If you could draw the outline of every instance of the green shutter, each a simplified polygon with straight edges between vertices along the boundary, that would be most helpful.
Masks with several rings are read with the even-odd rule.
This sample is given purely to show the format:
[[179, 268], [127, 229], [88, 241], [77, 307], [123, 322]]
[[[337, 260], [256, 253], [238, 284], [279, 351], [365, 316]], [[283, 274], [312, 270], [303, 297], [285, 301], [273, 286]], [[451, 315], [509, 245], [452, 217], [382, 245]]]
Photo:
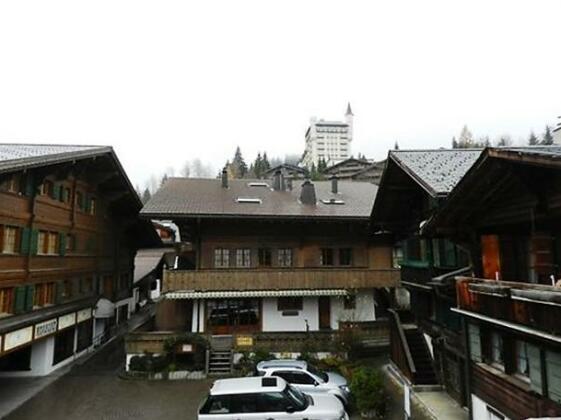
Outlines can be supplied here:
[[37, 255], [38, 251], [38, 230], [34, 229], [32, 229], [30, 233], [30, 239], [29, 244], [30, 242], [29, 249], [29, 253], [32, 255]]
[[561, 354], [549, 351], [546, 351], [546, 366], [548, 389], [548, 397], [557, 403], [561, 403]]
[[26, 287], [24, 286], [20, 286], [15, 288], [14, 309], [14, 313], [16, 314], [20, 314], [24, 312], [25, 311], [26, 293]]
[[25, 179], [26, 179], [25, 190], [25, 195], [31, 197], [35, 195], [35, 187], [32, 174], [28, 172]]
[[25, 304], [25, 310], [30, 312], [33, 308], [34, 294], [34, 285], [30, 285], [26, 287]]
[[59, 233], [59, 255], [64, 256], [66, 252], [66, 242], [67, 238], [65, 234], [63, 233]]
[[85, 195], [84, 198], [84, 212], [89, 213], [91, 208], [91, 198], [89, 195]]
[[24, 255], [28, 254], [30, 250], [30, 241], [31, 229], [27, 227], [24, 227], [21, 232], [20, 247], [20, 253]]
[[54, 198], [59, 201], [63, 201], [63, 188], [64, 188], [62, 184], [59, 184], [54, 186]]
[[471, 360], [475, 362], [482, 362], [481, 349], [481, 344], [480, 329], [478, 325], [473, 324], [469, 323], [468, 326], [469, 345]]
[[541, 353], [539, 347], [527, 343], [527, 350], [529, 362], [529, 371], [530, 381], [531, 390], [539, 394], [543, 394], [542, 379]]

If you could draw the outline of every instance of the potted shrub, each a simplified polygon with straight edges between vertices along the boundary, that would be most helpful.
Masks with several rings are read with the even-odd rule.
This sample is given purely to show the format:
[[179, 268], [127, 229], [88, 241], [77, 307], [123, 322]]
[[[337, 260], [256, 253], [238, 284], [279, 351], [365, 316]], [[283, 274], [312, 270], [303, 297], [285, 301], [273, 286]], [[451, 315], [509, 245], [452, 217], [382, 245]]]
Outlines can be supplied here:
[[387, 397], [382, 376], [379, 371], [372, 368], [357, 368], [353, 373], [350, 386], [352, 394], [356, 403], [357, 408], [363, 418], [378, 419], [383, 419], [386, 412]]

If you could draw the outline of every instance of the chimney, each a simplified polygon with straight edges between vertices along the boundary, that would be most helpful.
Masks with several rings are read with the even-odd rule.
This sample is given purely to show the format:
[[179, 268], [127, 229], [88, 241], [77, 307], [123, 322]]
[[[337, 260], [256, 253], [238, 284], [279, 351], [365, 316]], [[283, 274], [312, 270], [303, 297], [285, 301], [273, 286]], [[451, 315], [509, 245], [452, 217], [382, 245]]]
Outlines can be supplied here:
[[338, 192], [338, 179], [336, 175], [334, 175], [330, 178], [331, 180], [331, 191], [333, 194], [337, 194]]
[[306, 179], [302, 185], [301, 193], [300, 196], [300, 200], [302, 204], [309, 205], [315, 205], [316, 203], [316, 199], [315, 188], [313, 183], [311, 183], [309, 179]]
[[288, 191], [292, 191], [293, 187], [292, 182], [293, 182], [292, 178], [288, 177], [290, 178], [287, 178], [286, 182], [286, 186], [288, 190]]
[[222, 174], [221, 178], [222, 182], [222, 188], [228, 189], [228, 173], [226, 167], [224, 167], [223, 171], [222, 169]]
[[273, 179], [273, 190], [278, 191], [282, 190], [281, 189], [281, 181], [282, 183], [281, 177], [281, 173], [280, 169], [275, 171]]

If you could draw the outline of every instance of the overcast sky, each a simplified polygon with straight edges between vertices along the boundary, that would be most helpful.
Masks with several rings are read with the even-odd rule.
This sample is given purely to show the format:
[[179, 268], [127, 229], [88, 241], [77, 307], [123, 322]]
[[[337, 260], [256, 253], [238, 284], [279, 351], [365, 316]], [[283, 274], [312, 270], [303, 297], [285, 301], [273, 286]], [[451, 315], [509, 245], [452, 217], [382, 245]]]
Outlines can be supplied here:
[[142, 186], [151, 173], [162, 173], [168, 166], [180, 167], [183, 161], [197, 157], [219, 168], [239, 144], [247, 160], [253, 159], [258, 150], [266, 150], [270, 156], [303, 153], [304, 133], [311, 116], [329, 119], [341, 119], [349, 100], [355, 114], [355, 136], [351, 151], [381, 160], [397, 139], [401, 148], [446, 147], [466, 123], [476, 136], [509, 134], [516, 140], [527, 137], [531, 129], [541, 133], [546, 124], [554, 125], [561, 112], [561, 1], [448, 1], [264, 1], [76, 1], [17, 1], [0, 1], [0, 141], [102, 144], [113, 145], [133, 182]]

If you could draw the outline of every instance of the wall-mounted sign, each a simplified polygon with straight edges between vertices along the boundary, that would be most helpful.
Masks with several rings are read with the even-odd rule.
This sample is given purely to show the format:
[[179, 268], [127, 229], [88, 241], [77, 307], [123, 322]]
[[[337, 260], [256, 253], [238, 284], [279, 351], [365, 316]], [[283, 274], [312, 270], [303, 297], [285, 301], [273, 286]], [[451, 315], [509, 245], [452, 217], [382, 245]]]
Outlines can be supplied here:
[[27, 343], [32, 340], [33, 329], [32, 325], [28, 327], [24, 328], [5, 334], [4, 339], [5, 341], [4, 346], [4, 350], [6, 351]]
[[37, 339], [51, 334], [56, 332], [57, 330], [58, 321], [55, 317], [55, 319], [48, 320], [37, 324], [35, 326], [35, 331], [34, 338]]
[[181, 347], [181, 352], [185, 353], [189, 353], [193, 352], [193, 345], [191, 344], [183, 344]]
[[76, 313], [72, 313], [62, 316], [61, 315], [58, 319], [58, 329], [61, 330], [70, 326], [74, 325], [76, 321]]
[[237, 336], [236, 338], [236, 342], [237, 346], [242, 347], [248, 347], [253, 346], [253, 337], [251, 336]]
[[77, 323], [79, 323], [87, 320], [91, 318], [92, 312], [91, 308], [87, 308], [77, 312]]

